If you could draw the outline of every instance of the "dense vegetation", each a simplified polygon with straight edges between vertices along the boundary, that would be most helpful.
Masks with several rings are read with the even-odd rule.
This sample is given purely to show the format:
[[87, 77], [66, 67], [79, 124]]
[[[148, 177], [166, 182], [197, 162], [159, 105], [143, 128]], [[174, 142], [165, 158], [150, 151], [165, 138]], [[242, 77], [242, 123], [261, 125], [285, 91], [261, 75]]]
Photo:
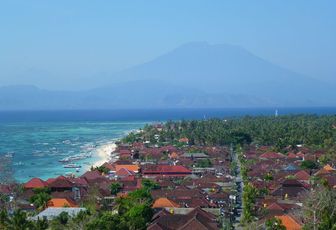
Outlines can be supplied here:
[[[149, 125], [145, 127], [143, 133], [132, 133], [123, 139], [124, 142], [131, 142], [139, 140], [139, 138], [144, 139], [153, 143], [157, 142], [160, 144], [171, 143], [177, 146], [184, 144], [177, 141], [181, 138], [188, 137], [190, 145], [232, 145], [252, 144], [273, 146], [275, 151], [281, 151], [288, 147], [294, 148], [298, 145], [303, 145], [314, 148], [325, 148], [329, 150], [329, 153], [336, 152], [336, 116], [298, 115], [287, 115], [278, 117], [262, 116], [253, 117], [249, 116], [238, 118], [234, 118], [226, 120], [222, 119], [199, 120], [185, 121], [170, 121], [165, 124], [162, 131], [158, 131], [155, 126]], [[159, 139], [154, 138], [156, 134], [159, 134]]]

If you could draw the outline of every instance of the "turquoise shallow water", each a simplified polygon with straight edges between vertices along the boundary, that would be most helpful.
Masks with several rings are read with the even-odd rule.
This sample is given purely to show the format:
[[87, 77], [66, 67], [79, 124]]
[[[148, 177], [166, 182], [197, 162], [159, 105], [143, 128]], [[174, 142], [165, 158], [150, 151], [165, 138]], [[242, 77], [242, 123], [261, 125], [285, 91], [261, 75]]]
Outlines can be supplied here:
[[[87, 167], [98, 160], [94, 153], [97, 148], [104, 145], [112, 140], [117, 139], [124, 135], [131, 130], [141, 128], [147, 123], [154, 121], [178, 120], [183, 119], [200, 119], [216, 117], [219, 118], [226, 118], [234, 116], [255, 115], [274, 115], [275, 109], [278, 109], [279, 115], [288, 114], [300, 114], [304, 113], [313, 114], [336, 114], [336, 107], [315, 107], [311, 108], [260, 108], [196, 109], [168, 109], [146, 110], [108, 110], [104, 111], [100, 110], [84, 111], [77, 110], [63, 111], [0, 111], [0, 156], [10, 152], [14, 152], [11, 165], [14, 169], [13, 175], [15, 179], [21, 182], [27, 181], [32, 177], [40, 177], [44, 179], [57, 176], [69, 172], [75, 172], [75, 169], [65, 169], [59, 160], [65, 157], [83, 153], [93, 153], [93, 157], [76, 162], [81, 164], [83, 168], [76, 174], [78, 175], [83, 173]], [[2, 178], [1, 169], [1, 160], [0, 163], [0, 179]]]
[[[33, 177], [38, 177], [46, 179], [71, 172], [79, 175], [85, 172], [87, 168], [100, 158], [94, 152], [100, 147], [113, 140], [119, 139], [129, 131], [143, 127], [146, 122], [131, 121], [133, 122], [20, 122], [0, 123], [0, 156], [11, 152], [13, 156], [11, 161], [14, 172], [14, 177], [17, 181], [22, 182], [26, 181]], [[78, 173], [75, 168], [64, 168], [60, 160], [66, 157], [78, 154], [88, 154], [92, 153], [92, 157], [73, 162], [82, 165]]]

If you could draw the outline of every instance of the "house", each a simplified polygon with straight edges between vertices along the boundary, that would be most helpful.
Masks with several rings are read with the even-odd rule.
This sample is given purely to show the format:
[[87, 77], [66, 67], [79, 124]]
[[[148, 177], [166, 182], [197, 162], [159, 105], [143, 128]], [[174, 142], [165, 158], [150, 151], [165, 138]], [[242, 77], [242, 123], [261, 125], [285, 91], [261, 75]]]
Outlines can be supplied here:
[[281, 203], [276, 201], [266, 206], [268, 213], [268, 214], [273, 215], [282, 215], [289, 212], [299, 208], [301, 207], [295, 204], [293, 204]]
[[149, 230], [173, 230], [177, 229], [186, 230], [215, 230], [219, 229], [218, 224], [214, 215], [209, 213], [205, 211], [200, 208], [196, 208], [186, 214], [174, 214], [174, 211], [169, 212], [165, 210], [163, 210], [159, 213], [154, 216], [151, 224], [146, 228]]
[[83, 211], [87, 211], [86, 210], [85, 208], [72, 207], [74, 208], [66, 208], [62, 207], [60, 208], [54, 207], [50, 207], [41, 212], [37, 215], [31, 218], [31, 219], [37, 221], [35, 220], [46, 218], [47, 220], [51, 220], [57, 217], [63, 212], [65, 212], [71, 217], [77, 216], [79, 212]]
[[287, 155], [288, 158], [290, 159], [294, 159], [298, 158], [296, 154], [292, 152], [289, 152]]
[[281, 153], [273, 152], [267, 152], [259, 156], [262, 159], [282, 159], [287, 157]]
[[47, 180], [48, 184], [48, 186], [51, 190], [52, 191], [71, 191], [73, 189], [74, 185], [69, 179], [63, 176], [58, 176], [60, 177], [49, 179]]
[[80, 178], [81, 178], [87, 181], [88, 184], [93, 185], [91, 184], [96, 184], [101, 183], [108, 180], [106, 177], [102, 176], [100, 172], [96, 170], [92, 171], [88, 171], [83, 174]]
[[135, 174], [134, 172], [129, 170], [125, 168], [123, 168], [119, 169], [116, 173], [116, 176], [119, 178], [133, 178], [134, 180]]
[[29, 189], [44, 188], [48, 186], [48, 183], [39, 178], [32, 178], [32, 179], [28, 181], [28, 182], [23, 185], [23, 186], [25, 189]]
[[301, 170], [296, 173], [294, 175], [296, 179], [302, 182], [308, 183], [310, 178], [310, 176], [305, 170]]
[[156, 199], [153, 204], [152, 207], [153, 208], [179, 208], [180, 206], [180, 205], [169, 199], [164, 197], [163, 197]]
[[294, 217], [291, 215], [282, 215], [278, 216], [275, 216], [275, 218], [281, 220], [282, 225], [286, 227], [286, 230], [301, 230], [303, 226], [304, 225]]
[[139, 165], [135, 164], [125, 164], [120, 165], [115, 165], [115, 168], [116, 172], [123, 168], [129, 170], [127, 171], [131, 171], [135, 173], [139, 173], [140, 172], [140, 168]]
[[159, 123], [152, 126], [158, 131], [161, 132], [163, 130], [164, 126], [162, 123]]
[[329, 175], [333, 173], [331, 172], [333, 171], [329, 170], [323, 168], [321, 169], [314, 174], [314, 176], [320, 176]]
[[292, 164], [290, 164], [286, 166], [283, 168], [283, 170], [288, 172], [293, 171], [297, 171], [298, 169], [298, 167]]
[[144, 169], [142, 175], [143, 173], [143, 176], [151, 177], [154, 176], [163, 176], [161, 177], [169, 176], [173, 177], [186, 176], [190, 175], [192, 172], [192, 171], [185, 167], [181, 165], [147, 165]]
[[327, 182], [328, 186], [335, 189], [336, 187], [336, 175], [334, 174], [326, 174], [328, 175], [324, 175], [320, 177], [325, 180]]
[[52, 199], [48, 201], [47, 206], [50, 207], [78, 207], [74, 202], [66, 198], [52, 198]]
[[330, 172], [335, 171], [335, 169], [328, 164], [324, 166], [323, 169]]
[[184, 187], [175, 187], [174, 189], [170, 190], [171, 189], [166, 190], [162, 189], [156, 190], [152, 190], [151, 193], [153, 199], [158, 199], [162, 197], [165, 197], [177, 203], [182, 207], [209, 207], [210, 203], [206, 200], [205, 196], [200, 189], [196, 188], [191, 189]]
[[204, 153], [185, 153], [181, 155], [183, 156], [182, 157], [194, 159], [200, 159], [209, 158], [209, 156]]
[[281, 197], [286, 199], [289, 198], [293, 198], [298, 197], [299, 194], [301, 194], [307, 190], [302, 183], [295, 179], [285, 179], [281, 184], [281, 185], [276, 188], [271, 194], [274, 196]]
[[118, 180], [122, 185], [122, 192], [126, 193], [129, 192], [137, 190], [135, 189], [140, 189], [142, 185], [142, 180], [139, 178], [133, 178], [133, 180], [131, 180], [128, 178], [123, 178], [119, 180]]
[[171, 152], [173, 153], [169, 154], [169, 158], [172, 160], [176, 160], [180, 157], [179, 156], [176, 152]]
[[216, 192], [218, 193], [214, 193], [210, 194], [207, 196], [211, 203], [215, 203], [216, 205], [221, 206], [225, 204], [229, 204], [230, 200], [229, 198], [229, 194], [225, 192]]
[[119, 151], [119, 157], [122, 159], [128, 159], [132, 157], [132, 154], [130, 150], [128, 149], [122, 149], [120, 150]]
[[9, 185], [4, 184], [0, 184], [0, 193], [8, 195], [11, 194], [12, 190], [11, 186]]
[[102, 165], [100, 166], [106, 168], [111, 171], [115, 170], [115, 167], [110, 163], [106, 162]]

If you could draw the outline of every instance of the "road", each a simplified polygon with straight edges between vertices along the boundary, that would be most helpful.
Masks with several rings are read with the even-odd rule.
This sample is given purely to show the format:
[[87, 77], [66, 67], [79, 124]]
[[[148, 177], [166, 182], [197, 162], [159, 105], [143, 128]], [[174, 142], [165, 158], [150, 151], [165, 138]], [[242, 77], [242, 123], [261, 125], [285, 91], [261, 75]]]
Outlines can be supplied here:
[[239, 226], [243, 211], [242, 201], [242, 197], [243, 193], [244, 185], [242, 178], [241, 171], [241, 164], [238, 158], [238, 156], [236, 152], [233, 155], [233, 162], [236, 162], [237, 166], [237, 175], [235, 178], [235, 182], [237, 186], [238, 196], [237, 194], [236, 200], [236, 204], [239, 204], [241, 208], [241, 213], [240, 211], [237, 217], [236, 215], [236, 220], [234, 224], [234, 228], [237, 229], [243, 229], [241, 228], [243, 227]]

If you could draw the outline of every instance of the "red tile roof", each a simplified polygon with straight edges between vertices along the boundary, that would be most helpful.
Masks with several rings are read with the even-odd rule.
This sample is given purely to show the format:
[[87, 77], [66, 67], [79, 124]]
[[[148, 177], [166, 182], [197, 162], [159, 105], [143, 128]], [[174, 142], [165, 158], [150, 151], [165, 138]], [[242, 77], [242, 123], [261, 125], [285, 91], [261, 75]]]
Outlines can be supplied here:
[[298, 180], [309, 180], [310, 176], [306, 171], [302, 170], [300, 171], [295, 174], [295, 178]]
[[297, 158], [297, 155], [292, 152], [288, 153], [287, 157], [288, 155], [288, 158], [293, 159]]
[[290, 215], [283, 215], [279, 216], [275, 216], [275, 218], [280, 219], [282, 223], [282, 225], [284, 225], [285, 226], [287, 230], [301, 230], [302, 228], [302, 224], [293, 217]]
[[32, 179], [26, 183], [24, 184], [24, 188], [29, 189], [39, 188], [43, 188], [48, 186], [48, 183], [39, 178], [34, 178]]
[[149, 165], [151, 166], [147, 166], [143, 171], [143, 174], [148, 175], [152, 174], [159, 175], [180, 175], [191, 174], [192, 171], [185, 167], [181, 165]]
[[88, 171], [81, 176], [81, 178], [85, 179], [88, 183], [94, 182], [98, 182], [105, 179], [104, 175], [103, 177], [100, 172], [96, 170], [92, 171]]
[[152, 207], [155, 208], [167, 208], [165, 207], [179, 208], [180, 206], [180, 205], [173, 201], [167, 198], [163, 197], [156, 199]]
[[74, 185], [69, 179], [63, 176], [60, 176], [56, 178], [51, 182], [50, 182], [48, 186], [51, 188], [72, 188]]
[[126, 168], [122, 168], [120, 169], [116, 172], [117, 177], [118, 176], [134, 176], [135, 174], [134, 172], [129, 170]]
[[106, 168], [110, 170], [114, 170], [115, 168], [113, 165], [107, 162], [106, 162], [102, 165], [101, 166]]
[[138, 173], [140, 169], [139, 165], [129, 164], [125, 165], [117, 165], [115, 166], [116, 170], [117, 171], [118, 171], [123, 168], [128, 169], [126, 170], [133, 171], [134, 173]]
[[54, 198], [49, 201], [48, 202], [47, 206], [50, 207], [78, 207], [77, 205], [70, 200], [69, 200], [66, 198]]
[[282, 153], [272, 152], [269, 152], [265, 153], [261, 155], [260, 154], [260, 158], [271, 159], [276, 159], [285, 158], [285, 155], [281, 154]]

